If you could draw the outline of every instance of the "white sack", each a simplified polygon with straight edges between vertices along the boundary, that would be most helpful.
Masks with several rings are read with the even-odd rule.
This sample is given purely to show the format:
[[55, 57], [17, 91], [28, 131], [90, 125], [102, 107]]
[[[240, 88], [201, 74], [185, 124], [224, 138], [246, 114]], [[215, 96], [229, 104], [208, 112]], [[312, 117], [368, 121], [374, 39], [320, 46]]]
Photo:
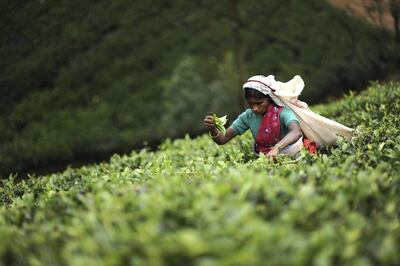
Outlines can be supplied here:
[[[275, 91], [273, 94], [286, 106], [290, 108], [296, 115], [300, 122], [300, 127], [305, 137], [314, 142], [320, 147], [334, 144], [338, 141], [338, 136], [341, 136], [347, 139], [350, 139], [354, 130], [339, 123], [324, 117], [313, 112], [308, 108], [307, 104], [297, 100], [304, 87], [304, 82], [301, 77], [297, 75], [291, 80], [285, 83], [277, 81], [274, 87]], [[300, 107], [296, 105], [303, 105]]]

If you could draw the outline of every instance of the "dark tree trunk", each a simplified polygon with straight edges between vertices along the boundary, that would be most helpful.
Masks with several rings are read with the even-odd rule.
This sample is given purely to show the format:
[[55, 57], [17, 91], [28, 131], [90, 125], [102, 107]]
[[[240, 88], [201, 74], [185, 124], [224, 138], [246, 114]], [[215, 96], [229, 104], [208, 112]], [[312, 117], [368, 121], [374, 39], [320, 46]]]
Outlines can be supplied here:
[[[246, 78], [246, 49], [244, 41], [242, 35], [242, 33], [244, 26], [242, 19], [239, 13], [239, 5], [238, 0], [229, 0], [230, 16], [233, 25], [232, 28], [233, 33], [235, 54], [235, 58], [238, 80], [238, 88], [242, 88], [241, 87]], [[239, 91], [238, 96], [238, 105], [240, 111], [245, 107], [245, 102], [242, 91], [238, 90]]]

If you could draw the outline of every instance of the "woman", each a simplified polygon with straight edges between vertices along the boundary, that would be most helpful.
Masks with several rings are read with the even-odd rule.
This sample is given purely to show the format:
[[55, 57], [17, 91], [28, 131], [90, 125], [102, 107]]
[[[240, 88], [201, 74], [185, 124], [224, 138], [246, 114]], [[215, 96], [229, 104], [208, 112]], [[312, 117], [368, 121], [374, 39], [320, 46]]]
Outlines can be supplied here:
[[[302, 138], [302, 132], [300, 128], [298, 119], [291, 109], [282, 105], [278, 98], [273, 95], [274, 89], [270, 86], [268, 78], [263, 76], [252, 76], [243, 86], [245, 97], [250, 107], [241, 114], [239, 116], [226, 131], [225, 135], [221, 134], [216, 128], [212, 115], [207, 115], [204, 120], [204, 125], [209, 131], [210, 136], [217, 144], [222, 145], [228, 142], [236, 136], [241, 134], [250, 129], [255, 140], [254, 149], [256, 153], [263, 153], [269, 156], [274, 156], [281, 154], [295, 155], [303, 147]], [[299, 105], [304, 104], [299, 101]]]

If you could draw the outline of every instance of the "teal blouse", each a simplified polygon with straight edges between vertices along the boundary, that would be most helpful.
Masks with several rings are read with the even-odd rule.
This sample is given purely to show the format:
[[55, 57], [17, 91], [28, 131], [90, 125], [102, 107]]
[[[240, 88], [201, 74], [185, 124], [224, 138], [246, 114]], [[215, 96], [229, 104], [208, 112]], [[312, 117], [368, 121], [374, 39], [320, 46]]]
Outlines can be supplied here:
[[[256, 139], [259, 127], [261, 123], [263, 116], [261, 115], [257, 115], [250, 110], [252, 109], [248, 109], [241, 113], [238, 117], [232, 124], [231, 127], [236, 135], [240, 135], [249, 129], [251, 130], [254, 139]], [[298, 119], [294, 113], [291, 109], [287, 107], [283, 107], [283, 109], [280, 114], [280, 118], [281, 128], [280, 130], [281, 134], [281, 139], [289, 132], [288, 127], [290, 123], [295, 122], [299, 123]]]

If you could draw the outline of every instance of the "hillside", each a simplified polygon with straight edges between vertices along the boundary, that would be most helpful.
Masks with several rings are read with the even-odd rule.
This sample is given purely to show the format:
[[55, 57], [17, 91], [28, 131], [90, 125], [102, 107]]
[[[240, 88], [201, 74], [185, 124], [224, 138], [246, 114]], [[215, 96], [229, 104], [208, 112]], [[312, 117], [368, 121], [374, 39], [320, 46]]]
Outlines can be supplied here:
[[399, 46], [390, 35], [329, 5], [327, 1], [316, 0], [210, 1], [140, 1], [116, 0], [112, 2], [101, 0], [61, 0], [56, 3], [51, 1], [0, 1], [0, 130], [0, 176], [6, 177], [11, 173], [29, 172], [35, 168], [69, 164], [78, 161], [94, 161], [106, 158], [116, 152], [123, 154], [147, 145], [156, 145], [164, 139], [201, 134], [204, 130], [199, 122], [208, 112], [225, 113], [233, 117], [243, 109], [243, 98], [240, 86], [245, 79], [254, 74], [274, 74], [278, 80], [285, 81], [300, 74], [307, 84], [301, 98], [311, 104], [339, 98], [349, 90], [362, 90], [370, 81], [384, 78], [400, 65]]
[[145, 151], [133, 152], [128, 156], [113, 156], [108, 163], [96, 164], [46, 176], [34, 176], [15, 185], [12, 178], [2, 181], [0, 188], [0, 264], [5, 265], [256, 265], [367, 265], [398, 265], [400, 261], [400, 211], [400, 162], [400, 83], [383, 85], [375, 84], [362, 94], [351, 93], [336, 103], [314, 107], [318, 112], [356, 129], [356, 136], [349, 142], [344, 141], [315, 156], [303, 152], [299, 162], [285, 157], [274, 162], [262, 157], [257, 159], [250, 153], [251, 139], [247, 134], [225, 146], [217, 146], [205, 135], [192, 140], [188, 137], [173, 141], [165, 141], [156, 152]]

